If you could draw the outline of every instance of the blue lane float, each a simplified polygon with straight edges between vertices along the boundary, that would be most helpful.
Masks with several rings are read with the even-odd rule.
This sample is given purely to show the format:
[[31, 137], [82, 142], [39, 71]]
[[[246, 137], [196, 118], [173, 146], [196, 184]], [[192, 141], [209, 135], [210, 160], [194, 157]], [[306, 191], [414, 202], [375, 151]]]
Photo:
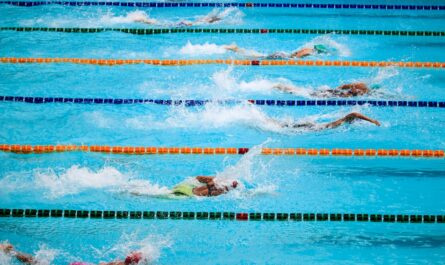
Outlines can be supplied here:
[[228, 7], [251, 8], [281, 8], [304, 9], [348, 9], [385, 10], [408, 10], [412, 11], [425, 10], [445, 10], [445, 5], [414, 5], [374, 4], [352, 4], [330, 3], [203, 3], [199, 2], [179, 3], [153, 2], [128, 2], [106, 1], [0, 1], [0, 4], [7, 4], [16, 6], [29, 7], [47, 5], [81, 6], [108, 6], [148, 8], [177, 8], [181, 7], [196, 8], [202, 7], [206, 8], [211, 7]]
[[210, 100], [188, 99], [183, 100], [179, 99], [136, 99], [106, 98], [76, 98], [54, 97], [36, 97], [14, 96], [0, 96], [0, 102], [17, 102], [35, 104], [62, 103], [75, 104], [106, 104], [117, 105], [140, 104], [151, 104], [171, 106], [178, 106], [182, 105], [190, 107], [193, 106], [202, 106], [210, 103], [224, 105], [245, 104], [247, 103], [255, 105], [276, 106], [289, 106], [293, 107], [306, 106], [362, 106], [364, 105], [378, 107], [410, 107], [433, 108], [445, 108], [445, 101], [415, 101], [393, 100], [389, 101], [377, 100], [286, 100], [264, 99], [259, 99], [255, 100], [251, 99], [245, 100]]

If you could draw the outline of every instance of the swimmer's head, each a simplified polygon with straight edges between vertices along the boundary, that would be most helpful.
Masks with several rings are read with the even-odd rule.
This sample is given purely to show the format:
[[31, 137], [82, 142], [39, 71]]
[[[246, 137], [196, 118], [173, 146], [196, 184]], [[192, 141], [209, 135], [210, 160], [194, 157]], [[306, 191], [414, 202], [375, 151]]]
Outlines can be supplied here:
[[235, 179], [235, 181], [233, 181], [231, 187], [235, 189], [236, 187], [237, 189], [238, 183]]
[[125, 265], [131, 265], [138, 264], [143, 258], [142, 253], [140, 252], [133, 252], [127, 256], [125, 260]]
[[314, 46], [314, 50], [319, 54], [323, 54], [328, 53], [328, 48], [326, 46], [319, 44], [315, 45]]
[[381, 87], [381, 85], [377, 84], [373, 84], [369, 87], [372, 89], [380, 89]]

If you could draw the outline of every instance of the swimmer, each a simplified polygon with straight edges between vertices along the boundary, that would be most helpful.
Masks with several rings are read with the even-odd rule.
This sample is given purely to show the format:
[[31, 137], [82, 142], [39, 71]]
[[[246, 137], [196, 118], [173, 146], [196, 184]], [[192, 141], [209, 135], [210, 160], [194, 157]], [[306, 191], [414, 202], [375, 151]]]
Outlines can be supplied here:
[[[212, 12], [203, 17], [199, 18], [194, 21], [184, 20], [179, 21], [181, 22], [173, 23], [167, 23], [172, 26], [183, 27], [189, 27], [195, 25], [207, 24], [211, 24], [219, 22], [223, 20], [232, 10], [233, 9], [228, 9], [222, 12]], [[134, 22], [145, 23], [143, 24], [154, 25], [159, 25], [161, 24], [158, 20], [150, 18], [146, 16], [144, 17], [139, 17], [135, 19], [134, 18]]]
[[154, 19], [147, 17], [144, 17], [140, 18], [134, 19], [134, 22], [142, 23], [150, 25], [156, 25], [160, 23], [155, 19]]
[[0, 251], [4, 252], [6, 254], [10, 255], [14, 257], [19, 261], [25, 264], [31, 264], [29, 265], [37, 264], [37, 261], [31, 255], [17, 251], [14, 249], [13, 245], [7, 243], [5, 244], [0, 244]]
[[[38, 264], [38, 261], [33, 257], [31, 255], [16, 251], [12, 245], [8, 243], [4, 244], [0, 244], [0, 251], [2, 251], [6, 254], [8, 254], [14, 257], [21, 262], [25, 264], [34, 265]], [[135, 265], [141, 262], [146, 262], [147, 260], [141, 252], [131, 252], [124, 260], [109, 262], [104, 262], [98, 264], [100, 265]], [[69, 265], [92, 265], [91, 263], [79, 262], [73, 262]]]
[[173, 188], [172, 193], [177, 196], [189, 196], [187, 197], [196, 196], [207, 196], [205, 197], [218, 196], [224, 194], [237, 187], [239, 182], [233, 181], [230, 186], [218, 186], [214, 181], [214, 177], [210, 176], [198, 176], [194, 179], [199, 183], [193, 183], [190, 181], [183, 182], [179, 184]]
[[333, 129], [338, 127], [345, 123], [350, 124], [357, 120], [363, 120], [374, 124], [380, 127], [379, 121], [372, 119], [364, 115], [359, 113], [353, 112], [338, 120], [329, 123], [323, 124], [318, 124], [310, 122], [300, 123], [292, 123], [284, 122], [269, 118], [269, 121], [283, 128], [298, 129], [304, 129], [314, 131], [318, 131], [326, 129]]
[[[340, 97], [345, 98], [352, 97], [361, 96], [372, 93], [372, 90], [380, 88], [380, 85], [376, 84], [369, 86], [364, 83], [356, 82], [358, 83], [353, 83], [345, 84], [340, 86], [335, 89], [330, 89], [318, 91], [311, 93], [310, 92], [310, 96], [317, 97]], [[272, 87], [283, 92], [293, 94], [297, 94], [297, 95], [301, 94], [301, 90], [295, 86], [278, 83]]]
[[302, 58], [310, 55], [319, 54], [328, 54], [329, 50], [326, 46], [319, 44], [313, 46], [313, 48], [304, 48], [300, 50], [291, 53], [291, 54], [284, 52], [276, 52], [269, 55], [262, 55], [258, 53], [252, 54], [245, 49], [239, 47], [235, 44], [230, 44], [232, 45], [227, 45], [223, 46], [226, 50], [234, 52], [243, 55], [251, 57], [255, 57], [261, 59], [283, 59], [298, 58]]
[[195, 21], [183, 20], [177, 23], [176, 26], [183, 27], [185, 26], [188, 27], [195, 25], [206, 24], [212, 24], [220, 21], [224, 18], [218, 15], [220, 14], [209, 14]]

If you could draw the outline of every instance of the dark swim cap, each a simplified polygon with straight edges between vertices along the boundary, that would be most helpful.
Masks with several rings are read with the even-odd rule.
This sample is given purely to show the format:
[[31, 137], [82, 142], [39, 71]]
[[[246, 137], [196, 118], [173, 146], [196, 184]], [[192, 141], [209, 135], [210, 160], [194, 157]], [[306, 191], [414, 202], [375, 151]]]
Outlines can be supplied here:
[[326, 46], [319, 44], [318, 45], [314, 45], [314, 50], [318, 53], [328, 53], [328, 48]]

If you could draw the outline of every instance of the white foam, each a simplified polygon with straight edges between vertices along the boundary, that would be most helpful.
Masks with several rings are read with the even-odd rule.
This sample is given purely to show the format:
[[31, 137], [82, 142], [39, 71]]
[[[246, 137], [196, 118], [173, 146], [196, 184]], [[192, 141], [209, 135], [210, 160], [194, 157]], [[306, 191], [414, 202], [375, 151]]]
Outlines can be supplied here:
[[223, 54], [227, 52], [225, 45], [217, 45], [213, 43], [209, 43], [207, 42], [203, 44], [192, 44], [189, 40], [186, 45], [182, 47], [179, 51], [182, 55], [183, 54], [191, 56], [210, 55], [219, 54]]
[[54, 261], [55, 257], [62, 253], [59, 250], [50, 248], [44, 244], [40, 244], [39, 246], [39, 250], [34, 255], [36, 262], [37, 260], [36, 265], [49, 265], [53, 264], [53, 259]]
[[306, 43], [298, 49], [309, 48], [313, 48], [313, 46], [319, 44], [324, 45], [332, 50], [332, 47], [338, 55], [342, 57], [350, 57], [352, 53], [351, 52], [349, 48], [345, 45], [334, 40], [333, 41], [332, 35], [321, 35], [323, 36], [318, 36]]
[[106, 189], [112, 192], [130, 193], [136, 195], [157, 196], [170, 194], [170, 190], [166, 187], [162, 187], [157, 184], [153, 184], [147, 180], [133, 179], [126, 175], [119, 172], [116, 168], [107, 166], [95, 171], [85, 167], [74, 165], [68, 169], [57, 174], [54, 170], [50, 169], [37, 171], [35, 174], [35, 185], [39, 188], [43, 188], [45, 196], [52, 199], [72, 194], [77, 194], [88, 189]]
[[380, 84], [384, 81], [388, 81], [387, 80], [399, 75], [399, 72], [397, 68], [393, 67], [382, 67], [384, 68], [379, 68], [377, 73], [375, 77], [371, 78], [370, 82], [368, 83], [373, 83]]
[[85, 116], [85, 120], [93, 124], [97, 127], [102, 128], [112, 128], [113, 124], [116, 124], [114, 120], [108, 116], [104, 115], [102, 112], [98, 111], [95, 111], [91, 112], [85, 112], [83, 115]]
[[[33, 256], [34, 256], [34, 261], [36, 261], [32, 264], [39, 265], [49, 265], [53, 264], [55, 257], [62, 253], [60, 250], [54, 249], [49, 248], [48, 246], [44, 244], [40, 244], [38, 249]], [[16, 259], [13, 255], [4, 253], [3, 251], [0, 251], [0, 264], [3, 265], [9, 265], [18, 264], [17, 262], [16, 264]], [[0, 244], [11, 244], [7, 241], [2, 241]], [[12, 251], [21, 251], [15, 249]]]
[[108, 13], [102, 16], [99, 20], [100, 24], [107, 25], [121, 24], [125, 24], [139, 22], [156, 25], [160, 23], [158, 20], [151, 18], [150, 17], [146, 12], [140, 10], [136, 10], [128, 13], [124, 16], [118, 15], [120, 16], [116, 16], [112, 13]]
[[[169, 238], [165, 236], [153, 235], [148, 235], [141, 239], [138, 232], [134, 232], [130, 234], [124, 233], [115, 245], [108, 247], [110, 248], [95, 249], [96, 255], [102, 259], [109, 259], [110, 256], [117, 257], [116, 260], [120, 260], [125, 257], [130, 253], [135, 252], [142, 252], [144, 259], [141, 264], [151, 264], [160, 258], [162, 249], [166, 248], [170, 248], [172, 246], [172, 242]], [[104, 260], [105, 262], [109, 262], [109, 260]]]
[[92, 171], [91, 169], [75, 165], [64, 171], [58, 175], [54, 170], [50, 169], [43, 171], [37, 171], [35, 174], [35, 183], [37, 186], [46, 190], [45, 195], [49, 198], [55, 198], [71, 194], [76, 194], [87, 189], [92, 189], [107, 188], [125, 184], [128, 180], [128, 177], [119, 172], [118, 170], [112, 167], [105, 167], [96, 172]]
[[239, 8], [233, 7], [229, 7], [224, 9], [216, 8], [214, 9], [206, 15], [204, 16], [198, 16], [195, 21], [193, 25], [200, 25], [209, 24], [207, 21], [212, 18], [218, 18], [221, 20], [211, 23], [214, 24], [218, 24], [222, 23], [227, 24], [242, 24], [244, 15], [245, 14], [238, 9]]
[[221, 92], [223, 92], [228, 96], [235, 96], [238, 92], [245, 93], [252, 93], [271, 94], [275, 91], [280, 91], [275, 87], [279, 85], [285, 86], [290, 88], [290, 92], [295, 96], [310, 97], [310, 93], [313, 91], [311, 87], [303, 87], [294, 85], [292, 82], [284, 78], [272, 79], [258, 78], [248, 81], [243, 80], [239, 81], [233, 74], [233, 67], [229, 67], [224, 70], [218, 71], [212, 74], [212, 80], [218, 88], [217, 94], [221, 96]]
[[234, 106], [224, 106], [217, 104], [206, 104], [205, 108], [198, 111], [184, 107], [178, 107], [171, 110], [170, 116], [165, 121], [165, 126], [184, 128], [191, 127], [202, 128], [204, 124], [209, 129], [226, 127], [236, 125], [242, 125], [262, 129], [262, 130], [279, 132], [282, 130], [280, 126], [274, 123], [261, 109], [256, 106], [247, 104], [242, 104]]

